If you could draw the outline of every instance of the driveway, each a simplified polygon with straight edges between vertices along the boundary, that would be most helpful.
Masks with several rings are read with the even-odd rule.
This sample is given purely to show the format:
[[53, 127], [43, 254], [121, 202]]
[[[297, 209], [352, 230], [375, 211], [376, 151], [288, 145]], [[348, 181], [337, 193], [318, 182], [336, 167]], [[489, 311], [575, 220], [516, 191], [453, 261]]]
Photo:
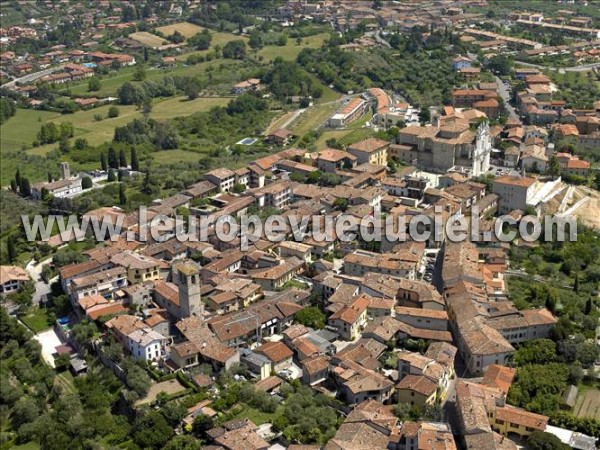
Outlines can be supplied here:
[[44, 360], [53, 368], [55, 368], [54, 358], [53, 355], [55, 352], [56, 347], [61, 345], [62, 343], [58, 336], [53, 329], [51, 329], [37, 334], [33, 337], [41, 344], [42, 348], [41, 352]]
[[36, 305], [47, 300], [47, 296], [51, 291], [50, 285], [54, 281], [58, 278], [57, 277], [51, 280], [50, 279], [50, 284], [44, 282], [41, 277], [41, 273], [44, 266], [52, 262], [52, 258], [47, 258], [47, 259], [36, 264], [33, 260], [28, 263], [26, 267], [26, 270], [35, 284], [35, 291], [34, 295], [32, 299], [32, 304]]

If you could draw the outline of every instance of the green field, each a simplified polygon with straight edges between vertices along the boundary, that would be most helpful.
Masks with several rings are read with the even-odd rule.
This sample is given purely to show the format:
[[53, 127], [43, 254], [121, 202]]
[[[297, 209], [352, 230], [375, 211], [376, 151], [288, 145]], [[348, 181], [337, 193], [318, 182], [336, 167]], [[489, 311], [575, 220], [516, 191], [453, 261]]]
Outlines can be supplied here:
[[32, 307], [27, 315], [21, 317], [20, 320], [28, 326], [32, 330], [36, 333], [46, 330], [52, 326], [47, 310], [43, 308]]
[[169, 42], [165, 39], [148, 32], [137, 32], [129, 34], [129, 38], [141, 43], [152, 48], [157, 47]]
[[[231, 41], [236, 40], [242, 40], [248, 43], [249, 38], [245, 36], [241, 36], [230, 33], [216, 31], [209, 29], [210, 33], [212, 37], [210, 48], [206, 50], [197, 50], [183, 54], [175, 58], [180, 61], [185, 61], [191, 54], [198, 55], [205, 55], [210, 52], [214, 51], [215, 46], [218, 45], [222, 48], [226, 44]], [[199, 33], [204, 29], [199, 26]]]
[[165, 36], [169, 36], [173, 34], [177, 31], [181, 34], [186, 38], [188, 38], [196, 34], [202, 32], [203, 28], [197, 25], [193, 24], [189, 22], [181, 22], [155, 28], [156, 30], [162, 32]]
[[296, 58], [303, 48], [318, 48], [322, 46], [325, 40], [329, 38], [329, 33], [323, 33], [303, 38], [300, 45], [296, 44], [296, 39], [290, 38], [285, 46], [269, 45], [259, 50], [257, 54], [268, 61], [275, 59], [277, 57], [281, 57], [286, 60], [295, 60]]
[[21, 150], [24, 144], [30, 146], [36, 135], [42, 123], [53, 119], [60, 118], [60, 114], [54, 112], [42, 111], [27, 109], [17, 109], [16, 115], [0, 126], [0, 152], [4, 153], [8, 151], [12, 151]]
[[[84, 81], [73, 83], [68, 83], [66, 87], [62, 92], [77, 95], [94, 96], [99, 97], [116, 96], [118, 88], [127, 81], [133, 81], [135, 67], [126, 67], [101, 78], [101, 87], [99, 91], [89, 92], [88, 87], [88, 82]], [[215, 60], [190, 66], [181, 65], [171, 68], [161, 68], [151, 67], [146, 70], [146, 80], [153, 80], [159, 79], [166, 75], [177, 76], [185, 76], [204, 75], [210, 66], [219, 67], [225, 63], [229, 73], [235, 74], [234, 67], [242, 64], [242, 61], [224, 60]]]
[[169, 150], [161, 151], [153, 153], [153, 160], [160, 164], [172, 164], [180, 162], [197, 162], [200, 158], [201, 154], [197, 152], [175, 149], [177, 150]]

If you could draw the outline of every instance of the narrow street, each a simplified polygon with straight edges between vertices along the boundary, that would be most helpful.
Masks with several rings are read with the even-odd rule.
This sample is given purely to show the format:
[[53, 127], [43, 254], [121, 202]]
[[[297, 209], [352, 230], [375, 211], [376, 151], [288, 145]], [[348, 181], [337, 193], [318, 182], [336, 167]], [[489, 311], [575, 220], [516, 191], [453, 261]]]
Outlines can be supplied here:
[[503, 82], [503, 80], [496, 76], [495, 79], [498, 86], [498, 92], [503, 101], [508, 112], [510, 118], [519, 119], [519, 115], [517, 113], [515, 109], [510, 103], [510, 99], [511, 95], [507, 87]]

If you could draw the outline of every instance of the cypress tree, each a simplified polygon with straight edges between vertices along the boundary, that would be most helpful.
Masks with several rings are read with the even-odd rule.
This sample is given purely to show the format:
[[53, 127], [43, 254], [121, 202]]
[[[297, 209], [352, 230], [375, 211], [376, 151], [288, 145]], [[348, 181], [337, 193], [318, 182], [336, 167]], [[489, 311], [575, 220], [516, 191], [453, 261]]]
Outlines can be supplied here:
[[7, 249], [8, 259], [11, 263], [15, 261], [17, 257], [17, 251], [15, 243], [12, 235], [9, 235], [7, 239]]
[[100, 156], [101, 170], [103, 171], [107, 171], [108, 169], [108, 164], [106, 154], [103, 152], [102, 151]]
[[127, 202], [127, 198], [125, 192], [125, 187], [123, 183], [122, 182], [119, 186], [119, 201], [121, 205], [125, 205]]
[[135, 171], [139, 171], [139, 159], [138, 161], [137, 151], [135, 147], [132, 147], [130, 156], [131, 162], [131, 170]]
[[122, 148], [119, 153], [119, 167], [127, 167], [127, 161], [126, 157], [125, 152]]

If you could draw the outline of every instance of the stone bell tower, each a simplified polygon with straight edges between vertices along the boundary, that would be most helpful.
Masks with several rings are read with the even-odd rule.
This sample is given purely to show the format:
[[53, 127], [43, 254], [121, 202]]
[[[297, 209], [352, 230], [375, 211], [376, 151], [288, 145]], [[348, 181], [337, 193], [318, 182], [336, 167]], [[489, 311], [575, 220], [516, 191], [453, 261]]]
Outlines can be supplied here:
[[184, 318], [192, 316], [202, 316], [204, 309], [200, 294], [201, 282], [200, 272], [197, 265], [191, 261], [187, 261], [177, 265], [175, 269], [177, 274], [179, 291], [180, 313], [180, 318]]

